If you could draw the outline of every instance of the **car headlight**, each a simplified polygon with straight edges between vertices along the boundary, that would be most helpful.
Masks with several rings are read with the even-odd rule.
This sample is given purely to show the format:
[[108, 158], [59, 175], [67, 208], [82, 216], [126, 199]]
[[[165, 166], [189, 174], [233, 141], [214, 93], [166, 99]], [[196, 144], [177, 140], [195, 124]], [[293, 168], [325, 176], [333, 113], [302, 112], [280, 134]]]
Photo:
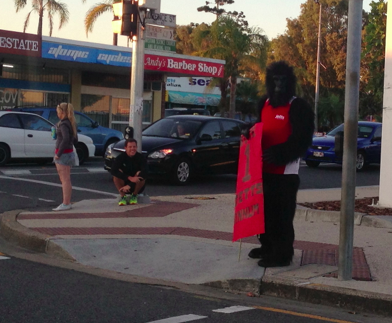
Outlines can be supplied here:
[[159, 159], [164, 158], [168, 155], [172, 153], [174, 151], [171, 149], [165, 149], [157, 151], [156, 151], [148, 155], [149, 158]]

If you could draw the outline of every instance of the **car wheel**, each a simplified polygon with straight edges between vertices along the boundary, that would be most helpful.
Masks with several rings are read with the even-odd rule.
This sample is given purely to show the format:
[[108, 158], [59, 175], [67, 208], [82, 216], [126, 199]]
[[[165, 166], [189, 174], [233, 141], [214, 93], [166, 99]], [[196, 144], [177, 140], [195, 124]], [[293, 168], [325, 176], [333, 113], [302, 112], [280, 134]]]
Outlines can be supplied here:
[[8, 147], [4, 144], [0, 144], [0, 166], [3, 166], [9, 161], [10, 157], [10, 151]]
[[103, 152], [102, 156], [103, 154], [103, 158], [104, 156], [106, 151], [109, 145], [113, 144], [118, 142], [119, 140], [115, 138], [110, 138], [112, 139], [109, 139], [105, 145]]
[[191, 167], [190, 163], [188, 159], [182, 158], [176, 165], [172, 176], [172, 180], [174, 184], [179, 185], [184, 185], [188, 183], [190, 179], [191, 175]]
[[84, 144], [78, 143], [75, 147], [78, 155], [79, 161], [79, 165], [82, 165], [88, 158], [89, 157], [89, 153], [87, 148]]
[[356, 166], [356, 170], [359, 171], [363, 171], [365, 169], [366, 165], [366, 158], [364, 153], [360, 151], [360, 152], [357, 153]]
[[315, 168], [319, 166], [320, 162], [316, 161], [314, 161], [306, 160], [306, 165], [311, 168]]

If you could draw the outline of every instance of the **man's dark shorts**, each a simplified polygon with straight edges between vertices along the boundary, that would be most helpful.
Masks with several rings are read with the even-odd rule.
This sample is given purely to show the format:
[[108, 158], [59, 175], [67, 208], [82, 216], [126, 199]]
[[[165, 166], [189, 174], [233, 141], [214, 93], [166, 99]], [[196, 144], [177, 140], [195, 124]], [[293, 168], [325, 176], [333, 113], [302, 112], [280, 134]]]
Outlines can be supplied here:
[[[130, 187], [129, 193], [132, 193], [134, 191], [136, 184], [132, 182], [129, 182], [124, 185], [129, 185]], [[139, 190], [138, 194], [141, 194], [144, 190], [146, 185], [144, 180], [144, 184], [143, 187]]]

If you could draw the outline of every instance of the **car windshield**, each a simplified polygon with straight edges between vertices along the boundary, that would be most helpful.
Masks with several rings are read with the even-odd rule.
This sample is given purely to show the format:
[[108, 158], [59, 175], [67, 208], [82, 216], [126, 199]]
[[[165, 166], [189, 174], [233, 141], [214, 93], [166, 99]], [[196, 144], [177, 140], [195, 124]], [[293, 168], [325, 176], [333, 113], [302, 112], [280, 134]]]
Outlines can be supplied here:
[[[362, 125], [358, 125], [358, 138], [369, 138], [371, 135], [373, 131], [373, 127], [369, 126]], [[337, 127], [328, 133], [327, 135], [331, 136], [335, 136], [339, 131], [343, 131], [344, 129], [344, 124], [341, 124], [341, 125]]]
[[174, 138], [189, 139], [194, 137], [201, 125], [200, 121], [181, 119], [182, 120], [175, 119], [165, 118], [156, 122], [142, 132], [143, 136], [152, 136], [159, 137]]

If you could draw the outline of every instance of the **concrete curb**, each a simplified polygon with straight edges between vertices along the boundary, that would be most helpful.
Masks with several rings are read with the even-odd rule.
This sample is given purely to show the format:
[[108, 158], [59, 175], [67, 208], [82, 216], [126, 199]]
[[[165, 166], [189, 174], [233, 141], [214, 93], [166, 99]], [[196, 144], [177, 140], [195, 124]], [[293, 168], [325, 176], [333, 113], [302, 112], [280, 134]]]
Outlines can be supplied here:
[[[333, 211], [317, 210], [303, 207], [298, 205], [296, 210], [295, 219], [296, 220], [308, 221], [313, 222], [319, 221], [324, 222], [331, 222], [340, 223], [340, 211]], [[360, 225], [378, 228], [385, 228], [392, 229], [392, 216], [372, 216], [361, 213], [354, 213], [354, 225]]]
[[383, 294], [353, 290], [348, 288], [336, 287], [306, 282], [291, 281], [291, 280], [265, 276], [262, 280], [242, 279], [237, 279], [211, 282], [203, 284], [205, 286], [226, 290], [231, 292], [252, 293], [256, 296], [262, 295], [276, 297], [316, 304], [342, 308], [347, 310], [370, 313], [388, 316], [392, 316], [392, 296]]
[[38, 252], [53, 255], [67, 260], [76, 261], [68, 252], [51, 240], [51, 237], [29, 229], [17, 222], [17, 217], [23, 210], [16, 210], [3, 213], [0, 217], [0, 235], [6, 240], [16, 244], [21, 247]]

